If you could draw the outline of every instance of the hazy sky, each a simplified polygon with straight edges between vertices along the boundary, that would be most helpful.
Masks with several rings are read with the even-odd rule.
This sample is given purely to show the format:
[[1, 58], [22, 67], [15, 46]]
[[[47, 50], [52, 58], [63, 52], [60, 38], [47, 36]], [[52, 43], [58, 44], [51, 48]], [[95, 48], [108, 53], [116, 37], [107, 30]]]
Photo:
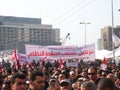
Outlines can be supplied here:
[[[0, 0], [0, 15], [13, 16], [27, 17], [40, 18], [42, 19], [42, 24], [49, 24], [53, 25], [53, 28], [60, 28], [61, 32], [61, 38], [63, 38], [68, 34], [66, 33], [70, 33], [70, 41], [69, 39], [66, 43], [66, 45], [76, 45], [80, 46], [84, 45], [85, 38], [85, 26], [82, 24], [78, 24], [83, 21], [92, 23], [86, 26], [86, 38], [87, 44], [89, 44], [96, 43], [98, 38], [100, 38], [100, 29], [106, 26], [112, 25], [111, 24], [112, 21], [111, 16], [111, 0]], [[114, 2], [114, 26], [119, 25], [120, 27], [120, 12], [117, 10], [120, 9], [120, 0], [113, 0]]]

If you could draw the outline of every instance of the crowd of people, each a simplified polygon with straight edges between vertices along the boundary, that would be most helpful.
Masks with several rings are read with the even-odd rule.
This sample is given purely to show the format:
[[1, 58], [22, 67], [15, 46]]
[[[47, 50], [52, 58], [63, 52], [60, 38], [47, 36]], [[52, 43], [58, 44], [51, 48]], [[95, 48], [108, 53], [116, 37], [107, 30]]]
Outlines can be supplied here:
[[[63, 67], [61, 68], [59, 68], [59, 60], [55, 60], [54, 62], [45, 61], [41, 63], [42, 62], [37, 62], [34, 60], [30, 63], [24, 64], [18, 68], [14, 68], [14, 65], [10, 65], [12, 64], [8, 61], [7, 62], [3, 60], [0, 65], [1, 68], [0, 73], [0, 90], [119, 90], [120, 88], [120, 67], [115, 65], [115, 63], [110, 61], [108, 62], [107, 63], [107, 68], [104, 70], [101, 69], [101, 62], [100, 60], [96, 60], [93, 62], [85, 62], [82, 60], [79, 61], [78, 66], [79, 67], [70, 67], [66, 66], [66, 60], [63, 61]], [[69, 62], [72, 60], [68, 60]]]

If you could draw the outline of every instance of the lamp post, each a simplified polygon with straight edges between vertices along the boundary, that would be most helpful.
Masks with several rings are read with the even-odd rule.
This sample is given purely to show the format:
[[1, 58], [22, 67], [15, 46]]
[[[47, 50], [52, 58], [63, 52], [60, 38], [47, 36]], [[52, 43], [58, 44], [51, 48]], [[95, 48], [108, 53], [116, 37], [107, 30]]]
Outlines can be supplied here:
[[85, 47], [86, 45], [86, 25], [88, 24], [92, 24], [89, 22], [80, 22], [80, 24], [84, 24], [85, 26]]
[[[111, 0], [111, 8], [112, 20], [112, 37], [114, 33], [114, 19], [113, 6], [113, 0]], [[113, 40], [112, 39], [112, 43], [113, 55], [113, 60], [115, 63], [115, 48]]]

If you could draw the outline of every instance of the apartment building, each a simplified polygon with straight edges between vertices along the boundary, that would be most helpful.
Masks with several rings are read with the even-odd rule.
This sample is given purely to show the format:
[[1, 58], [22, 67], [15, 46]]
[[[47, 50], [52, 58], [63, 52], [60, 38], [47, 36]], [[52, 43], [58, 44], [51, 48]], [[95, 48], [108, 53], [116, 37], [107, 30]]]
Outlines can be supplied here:
[[14, 49], [12, 48], [17, 48], [20, 53], [24, 53], [25, 51], [25, 44], [40, 45], [44, 46], [51, 45], [61, 45], [60, 40], [60, 29], [56, 28], [53, 28], [52, 25], [49, 25], [41, 24], [41, 19], [37, 18], [32, 18], [20, 17], [4, 16], [0, 16], [0, 51], [5, 50]]

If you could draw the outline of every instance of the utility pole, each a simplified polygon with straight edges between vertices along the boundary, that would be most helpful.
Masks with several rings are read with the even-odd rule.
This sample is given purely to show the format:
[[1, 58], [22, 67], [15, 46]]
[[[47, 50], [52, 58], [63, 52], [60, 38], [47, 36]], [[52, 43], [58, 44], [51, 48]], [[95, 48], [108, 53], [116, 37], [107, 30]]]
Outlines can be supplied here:
[[[111, 8], [112, 20], [112, 36], [113, 38], [114, 30], [114, 21], [113, 8], [113, 0], [111, 0]], [[112, 43], [113, 55], [113, 61], [115, 61], [115, 51], [114, 48], [115, 50], [114, 46], [115, 48], [114, 43], [112, 39]]]
[[86, 45], [86, 25], [88, 24], [92, 24], [89, 22], [80, 22], [80, 24], [84, 24], [85, 26], [85, 47]]

